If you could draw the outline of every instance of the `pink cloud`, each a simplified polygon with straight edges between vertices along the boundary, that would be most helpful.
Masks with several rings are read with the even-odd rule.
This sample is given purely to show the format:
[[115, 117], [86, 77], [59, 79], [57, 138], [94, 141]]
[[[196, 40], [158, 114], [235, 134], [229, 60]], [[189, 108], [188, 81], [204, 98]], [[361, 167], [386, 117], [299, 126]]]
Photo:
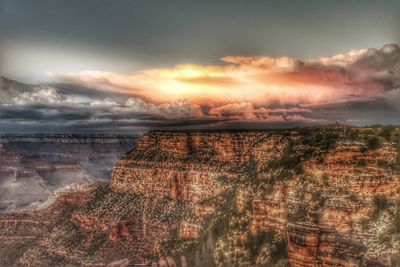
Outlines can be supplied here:
[[[312, 113], [313, 107], [330, 103], [341, 103], [349, 101], [359, 101], [381, 97], [396, 84], [400, 84], [400, 51], [396, 45], [390, 45], [378, 50], [359, 50], [314, 60], [302, 61], [293, 58], [285, 57], [280, 58], [231, 56], [222, 58], [225, 64], [208, 66], [194, 65], [180, 65], [170, 68], [144, 70], [130, 75], [106, 72], [89, 71], [72, 74], [56, 76], [61, 81], [81, 85], [91, 88], [127, 94], [146, 103], [147, 111], [163, 114], [200, 117], [207, 116], [249, 120], [273, 120], [279, 118], [286, 120], [307, 120], [304, 116], [305, 112], [299, 107], [308, 107], [308, 113]], [[201, 107], [209, 107], [209, 114], [204, 114]]]

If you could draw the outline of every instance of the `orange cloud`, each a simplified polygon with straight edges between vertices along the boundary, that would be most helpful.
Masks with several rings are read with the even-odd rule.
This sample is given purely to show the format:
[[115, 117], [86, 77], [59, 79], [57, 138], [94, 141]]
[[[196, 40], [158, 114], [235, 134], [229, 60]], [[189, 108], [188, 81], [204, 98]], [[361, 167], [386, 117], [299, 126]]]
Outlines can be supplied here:
[[280, 58], [260, 57], [242, 57], [234, 56], [221, 58], [226, 64], [205, 66], [191, 64], [175, 66], [171, 68], [153, 69], [144, 70], [130, 75], [105, 72], [90, 71], [56, 76], [61, 81], [98, 89], [126, 94], [143, 99], [147, 102], [159, 105], [167, 103], [176, 103], [183, 100], [188, 103], [215, 108], [236, 103], [249, 103], [254, 106], [268, 107], [277, 105], [286, 106], [314, 105], [364, 99], [377, 96], [383, 93], [385, 89], [385, 83], [377, 79], [375, 73], [368, 73], [365, 69], [357, 66], [358, 62], [370, 54], [370, 50], [357, 50], [327, 58], [322, 58], [303, 62], [296, 59], [285, 57]]
[[[379, 85], [355, 73], [350, 73], [342, 66], [353, 62], [366, 52], [362, 51], [354, 51], [346, 55], [335, 56], [331, 58], [324, 58], [316, 61], [304, 62], [291, 58], [247, 57], [226, 57], [222, 59], [229, 65], [217, 66], [181, 65], [171, 68], [146, 70], [130, 75], [88, 71], [58, 77], [62, 80], [91, 87], [133, 95], [154, 103], [176, 102], [183, 99], [187, 101], [201, 105], [218, 105], [239, 102], [248, 102], [258, 105], [270, 105], [276, 103], [294, 105], [324, 102], [328, 99], [332, 101], [340, 101], [347, 98], [365, 97], [366, 95], [379, 93], [382, 89]], [[360, 86], [367, 87], [365, 91], [360, 91]]]
[[[278, 119], [282, 121], [290, 121], [294, 119], [297, 121], [304, 121], [307, 119], [300, 114], [311, 113], [311, 110], [303, 108], [293, 107], [295, 108], [282, 108], [270, 109], [263, 107], [258, 108], [254, 107], [251, 103], [247, 102], [243, 102], [239, 103], [233, 103], [221, 106], [211, 109], [207, 114], [212, 117], [251, 121], [256, 121], [277, 122]], [[311, 121], [310, 120], [307, 122], [315, 122], [315, 120]]]

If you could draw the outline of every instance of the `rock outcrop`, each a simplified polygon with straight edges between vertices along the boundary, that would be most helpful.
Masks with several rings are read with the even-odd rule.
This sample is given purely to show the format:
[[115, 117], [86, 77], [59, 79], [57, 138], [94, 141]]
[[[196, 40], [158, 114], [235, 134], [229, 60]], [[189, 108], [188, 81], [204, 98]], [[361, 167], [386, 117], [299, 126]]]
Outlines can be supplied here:
[[218, 181], [218, 177], [225, 176], [230, 177], [235, 175], [251, 157], [250, 148], [267, 135], [261, 132], [233, 133], [183, 133], [151, 132], [144, 135], [135, 149], [124, 156], [114, 168], [111, 187], [114, 191], [139, 193], [152, 197], [165, 197], [193, 201], [197, 201], [213, 197], [223, 190]]

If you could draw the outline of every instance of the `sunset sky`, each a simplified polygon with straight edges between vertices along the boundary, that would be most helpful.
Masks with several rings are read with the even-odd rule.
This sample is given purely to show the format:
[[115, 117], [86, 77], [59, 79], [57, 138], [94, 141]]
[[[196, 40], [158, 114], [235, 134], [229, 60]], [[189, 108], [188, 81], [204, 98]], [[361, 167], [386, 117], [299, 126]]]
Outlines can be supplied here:
[[44, 0], [29, 1], [17, 0], [0, 0], [0, 76], [0, 133], [71, 132], [139, 133], [149, 129], [258, 128], [272, 128], [324, 124], [336, 122], [360, 126], [374, 123], [389, 124], [400, 124], [400, 47], [400, 1], [195, 1], [172, 1], [74, 0], [70, 1]]

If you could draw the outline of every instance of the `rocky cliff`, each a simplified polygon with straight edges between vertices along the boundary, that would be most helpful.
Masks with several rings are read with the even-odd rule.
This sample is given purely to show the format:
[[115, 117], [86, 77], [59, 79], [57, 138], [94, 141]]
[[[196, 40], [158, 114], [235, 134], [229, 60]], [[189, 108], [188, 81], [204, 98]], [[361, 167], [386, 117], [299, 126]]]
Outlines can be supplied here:
[[274, 131], [209, 132], [196, 133], [182, 132], [150, 132], [142, 136], [137, 146], [123, 157], [114, 168], [111, 183], [99, 185], [83, 192], [62, 194], [52, 206], [44, 210], [27, 214], [7, 214], [0, 217], [0, 237], [6, 245], [0, 250], [1, 265], [99, 265], [124, 259], [132, 263], [144, 263], [165, 266], [181, 265], [200, 266], [398, 266], [400, 254], [400, 217], [398, 207], [400, 195], [400, 160], [396, 138], [400, 132], [393, 128], [389, 136], [381, 129], [357, 129], [335, 125], [327, 127]]
[[114, 169], [111, 188], [116, 191], [140, 193], [152, 197], [166, 197], [194, 201], [210, 198], [221, 192], [223, 189], [218, 182], [218, 177], [235, 175], [251, 157], [250, 148], [265, 137], [265, 133], [258, 132], [240, 133], [183, 133], [149, 132], [142, 137], [137, 147], [122, 158]]

